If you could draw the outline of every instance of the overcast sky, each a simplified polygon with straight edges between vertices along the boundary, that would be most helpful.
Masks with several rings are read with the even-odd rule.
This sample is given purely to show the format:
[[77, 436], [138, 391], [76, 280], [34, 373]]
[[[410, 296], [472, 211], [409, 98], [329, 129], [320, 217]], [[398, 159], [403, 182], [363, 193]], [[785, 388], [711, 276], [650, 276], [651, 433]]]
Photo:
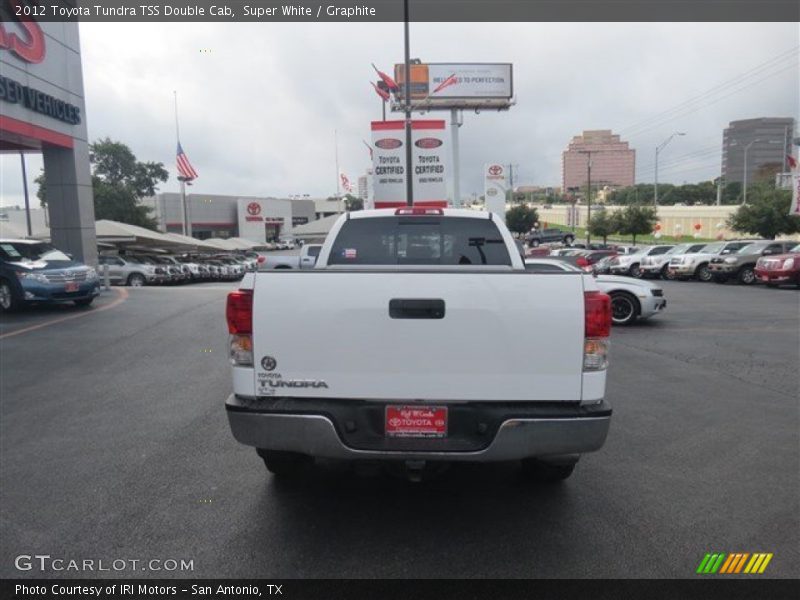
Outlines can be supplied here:
[[[338, 131], [340, 168], [354, 181], [370, 164], [363, 140], [370, 140], [369, 120], [380, 118], [380, 101], [368, 83], [375, 78], [370, 62], [389, 72], [403, 54], [402, 24], [117, 24], [81, 23], [80, 28], [90, 141], [107, 136], [128, 144], [140, 160], [162, 161], [172, 175], [160, 191], [176, 191], [173, 89], [178, 91], [182, 145], [200, 175], [193, 192], [282, 197], [289, 194], [330, 195], [335, 192], [334, 130]], [[516, 105], [506, 112], [465, 113], [461, 136], [462, 194], [482, 193], [482, 167], [487, 161], [518, 164], [518, 185], [561, 185], [561, 154], [573, 136], [585, 129], [612, 129], [637, 150], [637, 181], [653, 181], [653, 148], [675, 131], [686, 131], [663, 152], [659, 180], [678, 183], [706, 180], [720, 175], [722, 129], [732, 120], [764, 116], [798, 116], [799, 93], [797, 48], [800, 36], [797, 24], [542, 23], [494, 24], [453, 24], [411, 24], [411, 55], [430, 62], [513, 62]], [[0, 157], [2, 204], [22, 204], [21, 179], [18, 156]], [[39, 155], [28, 155], [29, 180], [42, 168]], [[683, 110], [661, 114], [698, 97]]]

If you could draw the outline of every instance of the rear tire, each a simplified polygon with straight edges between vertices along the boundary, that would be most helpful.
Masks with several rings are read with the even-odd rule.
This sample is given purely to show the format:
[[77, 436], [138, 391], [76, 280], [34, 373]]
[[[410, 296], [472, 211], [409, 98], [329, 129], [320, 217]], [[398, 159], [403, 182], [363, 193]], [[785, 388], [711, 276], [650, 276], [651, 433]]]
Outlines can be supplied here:
[[670, 281], [675, 280], [675, 276], [670, 271], [667, 264], [662, 267], [660, 275], [663, 280], [667, 280]]
[[538, 247], [540, 245], [540, 241], [538, 240], [533, 240], [530, 242], [530, 246], [536, 248], [534, 247]]
[[564, 241], [565, 245], [570, 246], [571, 246], [574, 241], [574, 236], [570, 235], [568, 235], [564, 237]]
[[628, 275], [632, 277], [639, 278], [643, 277], [642, 276], [642, 272], [638, 263], [633, 263], [628, 270]]
[[529, 480], [546, 483], [557, 483], [566, 480], [573, 473], [576, 463], [568, 464], [551, 464], [535, 458], [522, 459], [522, 473]]
[[629, 325], [636, 321], [640, 311], [640, 307], [638, 301], [632, 294], [625, 292], [611, 292], [612, 324], [623, 326]]
[[277, 477], [284, 478], [295, 476], [300, 473], [313, 463], [313, 458], [310, 456], [293, 452], [269, 450], [258, 448], [257, 453], [263, 460], [267, 470]]

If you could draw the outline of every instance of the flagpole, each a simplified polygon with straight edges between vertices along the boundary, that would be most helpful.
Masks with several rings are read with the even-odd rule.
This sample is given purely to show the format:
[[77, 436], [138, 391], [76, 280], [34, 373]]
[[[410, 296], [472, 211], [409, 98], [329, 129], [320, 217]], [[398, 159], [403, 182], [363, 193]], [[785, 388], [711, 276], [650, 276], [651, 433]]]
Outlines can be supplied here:
[[[188, 233], [187, 213], [185, 189], [185, 182], [179, 174], [178, 179], [180, 182], [180, 189], [181, 229], [181, 235], [191, 235]], [[179, 124], [178, 115], [177, 92], [174, 89], [174, 105], [175, 121], [177, 146], [181, 145], [180, 144]]]
[[336, 181], [336, 189], [337, 209], [341, 212], [342, 208], [341, 206], [340, 183], [340, 172], [338, 152], [338, 134], [336, 129], [334, 130], [335, 152]]

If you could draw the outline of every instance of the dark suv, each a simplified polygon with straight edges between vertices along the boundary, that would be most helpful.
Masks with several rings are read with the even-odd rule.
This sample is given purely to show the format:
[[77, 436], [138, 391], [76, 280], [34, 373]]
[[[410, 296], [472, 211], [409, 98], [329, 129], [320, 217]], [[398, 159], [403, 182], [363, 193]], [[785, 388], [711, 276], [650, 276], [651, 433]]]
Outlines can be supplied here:
[[527, 234], [525, 238], [526, 243], [531, 247], [536, 247], [541, 244], [550, 243], [562, 243], [566, 245], [571, 245], [575, 238], [574, 233], [568, 231], [564, 231], [558, 228], [546, 228], [539, 230], [534, 230]]

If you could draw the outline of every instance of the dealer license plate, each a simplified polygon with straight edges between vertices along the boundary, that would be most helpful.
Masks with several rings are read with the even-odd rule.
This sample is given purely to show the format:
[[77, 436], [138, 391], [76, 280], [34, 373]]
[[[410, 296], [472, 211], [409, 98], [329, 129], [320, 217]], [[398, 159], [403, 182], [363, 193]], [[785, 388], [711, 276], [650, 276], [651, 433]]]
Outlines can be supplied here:
[[427, 406], [399, 406], [391, 405], [386, 407], [385, 432], [388, 437], [419, 437], [442, 438], [447, 436], [447, 420], [448, 414], [447, 407]]
[[65, 284], [65, 292], [69, 293], [73, 292], [77, 292], [79, 289], [79, 284], [75, 282], [68, 282], [66, 283]]

